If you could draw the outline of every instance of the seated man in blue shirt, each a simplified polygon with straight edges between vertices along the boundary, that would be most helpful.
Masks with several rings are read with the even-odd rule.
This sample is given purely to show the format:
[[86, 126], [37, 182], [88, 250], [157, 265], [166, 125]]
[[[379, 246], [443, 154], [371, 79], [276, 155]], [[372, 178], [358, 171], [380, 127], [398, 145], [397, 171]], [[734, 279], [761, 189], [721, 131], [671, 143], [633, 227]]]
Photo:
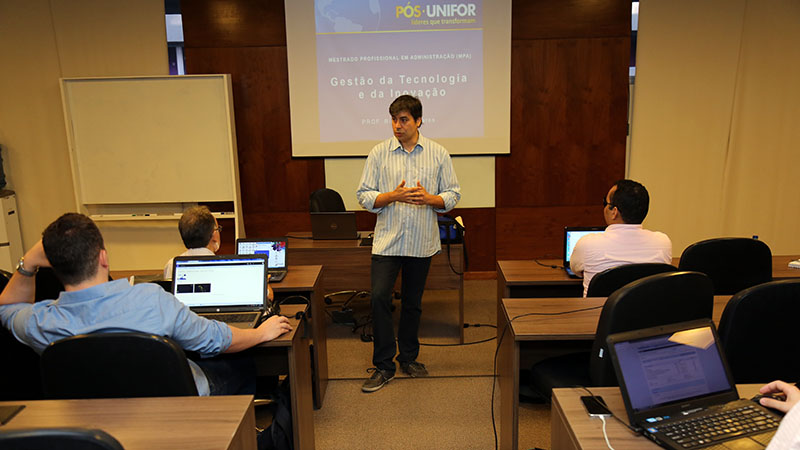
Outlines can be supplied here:
[[[292, 329], [287, 318], [275, 315], [255, 329], [238, 329], [219, 322], [202, 318], [157, 285], [148, 283], [132, 286], [124, 279], [109, 282], [109, 263], [102, 236], [94, 222], [83, 214], [69, 213], [62, 216], [48, 226], [39, 241], [20, 260], [16, 271], [0, 296], [0, 321], [20, 341], [40, 353], [52, 342], [74, 335], [102, 332], [141, 332], [170, 337], [187, 350], [194, 351], [204, 358], [224, 353], [234, 353], [275, 338]], [[255, 393], [255, 366], [250, 358], [238, 358], [231, 361], [202, 360], [196, 363], [190, 360], [190, 366], [200, 395], [225, 395]], [[57, 299], [34, 303], [35, 275], [39, 267], [51, 267], [67, 289]], [[248, 373], [237, 374], [239, 368]]]

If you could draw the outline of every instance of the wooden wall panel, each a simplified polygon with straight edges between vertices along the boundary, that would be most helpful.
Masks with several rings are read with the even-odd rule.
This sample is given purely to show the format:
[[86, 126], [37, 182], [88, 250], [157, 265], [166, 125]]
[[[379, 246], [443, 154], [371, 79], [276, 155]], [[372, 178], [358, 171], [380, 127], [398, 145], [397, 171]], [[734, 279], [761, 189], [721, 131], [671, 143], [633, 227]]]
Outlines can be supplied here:
[[594, 204], [607, 190], [610, 183], [624, 176], [627, 121], [627, 86], [628, 38], [600, 38], [587, 39], [514, 41], [512, 50], [511, 155], [496, 157], [496, 194], [498, 207], [577, 205]]
[[225, 47], [286, 46], [284, 0], [182, 0], [181, 5], [185, 47]]
[[497, 260], [544, 258], [563, 258], [563, 233], [564, 225], [572, 225], [601, 226], [605, 224], [602, 213], [602, 203], [591, 206], [571, 206], [508, 208], [496, 208], [497, 223], [496, 254]]
[[631, 0], [514, 0], [512, 7], [512, 40], [568, 38], [590, 38], [616, 36], [629, 36], [631, 29]]

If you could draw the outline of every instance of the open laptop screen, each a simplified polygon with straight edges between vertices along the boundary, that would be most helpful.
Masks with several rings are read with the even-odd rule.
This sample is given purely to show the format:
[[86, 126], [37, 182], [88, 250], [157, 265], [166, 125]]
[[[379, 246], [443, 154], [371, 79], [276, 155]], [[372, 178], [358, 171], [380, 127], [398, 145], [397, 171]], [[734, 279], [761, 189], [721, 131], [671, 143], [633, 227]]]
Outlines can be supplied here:
[[569, 267], [570, 258], [576, 244], [585, 235], [602, 232], [604, 231], [604, 227], [565, 227], [564, 254], [564, 266]]
[[176, 257], [174, 261], [174, 275], [172, 291], [176, 298], [191, 308], [251, 309], [256, 310], [264, 307], [266, 292], [266, 260], [259, 256], [242, 257], [230, 256], [211, 256], [209, 257]]
[[263, 255], [267, 261], [268, 269], [285, 269], [287, 264], [287, 239], [237, 239], [237, 255]]
[[645, 338], [617, 342], [613, 343], [615, 356], [631, 406], [634, 411], [642, 411], [678, 402], [682, 402], [731, 390], [729, 379], [710, 325], [683, 329]]

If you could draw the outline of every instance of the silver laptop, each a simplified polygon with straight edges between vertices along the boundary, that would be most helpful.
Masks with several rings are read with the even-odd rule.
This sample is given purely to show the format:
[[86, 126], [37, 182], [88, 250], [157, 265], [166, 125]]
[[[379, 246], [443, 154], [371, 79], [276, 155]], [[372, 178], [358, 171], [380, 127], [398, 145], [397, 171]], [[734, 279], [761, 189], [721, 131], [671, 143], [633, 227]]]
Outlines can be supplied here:
[[358, 239], [359, 237], [357, 230], [355, 212], [311, 212], [312, 237], [314, 240], [353, 239]]
[[608, 346], [630, 422], [632, 426], [641, 428], [646, 436], [662, 447], [677, 450], [712, 447], [716, 449], [763, 449], [769, 443], [780, 421], [779, 416], [751, 400], [740, 399], [722, 350], [713, 322], [706, 319], [610, 335], [607, 339]]
[[589, 234], [604, 232], [605, 227], [565, 227], [564, 232], [564, 250], [563, 267], [569, 277], [574, 278], [580, 278], [570, 268], [570, 259], [575, 246], [580, 238]]
[[240, 328], [252, 328], [257, 324], [267, 306], [267, 263], [265, 257], [258, 255], [241, 256], [231, 255], [220, 256], [195, 256], [175, 257], [173, 264], [172, 294], [196, 313], [210, 319], [215, 319]]
[[287, 259], [288, 238], [241, 238], [236, 241], [238, 255], [263, 255], [267, 261], [268, 268], [268, 272], [270, 276], [270, 282], [279, 282], [283, 280], [288, 272]]

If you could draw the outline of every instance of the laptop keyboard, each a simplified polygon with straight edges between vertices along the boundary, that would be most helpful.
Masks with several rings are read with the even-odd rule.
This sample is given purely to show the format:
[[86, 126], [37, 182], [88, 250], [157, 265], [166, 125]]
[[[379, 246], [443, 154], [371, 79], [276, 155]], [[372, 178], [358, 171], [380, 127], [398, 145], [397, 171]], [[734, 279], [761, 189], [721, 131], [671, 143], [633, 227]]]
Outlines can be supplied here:
[[750, 405], [745, 405], [734, 409], [720, 411], [716, 413], [671, 423], [657, 429], [684, 448], [693, 448], [711, 445], [718, 442], [754, 433], [759, 433], [768, 431], [778, 427], [779, 421], [770, 416], [764, 415], [762, 411]]
[[201, 316], [211, 319], [219, 321], [225, 323], [248, 323], [254, 321], [258, 317], [260, 313], [255, 312], [253, 313], [246, 313], [224, 314], [201, 314]]

